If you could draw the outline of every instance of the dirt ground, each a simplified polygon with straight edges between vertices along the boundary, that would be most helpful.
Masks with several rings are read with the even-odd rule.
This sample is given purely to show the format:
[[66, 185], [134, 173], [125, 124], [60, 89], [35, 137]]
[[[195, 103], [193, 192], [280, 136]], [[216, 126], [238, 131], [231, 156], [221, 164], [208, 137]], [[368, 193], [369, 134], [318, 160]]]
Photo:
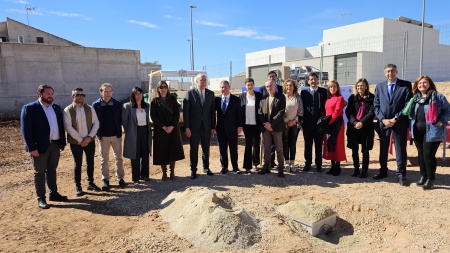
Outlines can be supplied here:
[[[438, 164], [435, 190], [425, 191], [414, 183], [407, 187], [400, 186], [395, 179], [395, 160], [393, 156], [389, 156], [389, 178], [377, 182], [371, 178], [378, 170], [379, 141], [375, 141], [375, 146], [371, 153], [369, 177], [365, 179], [349, 177], [352, 172], [351, 151], [347, 149], [347, 162], [343, 162], [343, 170], [340, 176], [334, 177], [325, 173], [307, 172], [288, 173], [284, 179], [277, 178], [275, 173], [267, 175], [237, 175], [233, 174], [206, 176], [200, 170], [198, 180], [189, 179], [189, 155], [188, 139], [184, 139], [185, 160], [178, 162], [176, 168], [177, 180], [162, 182], [160, 169], [151, 165], [151, 181], [121, 189], [117, 187], [117, 181], [112, 179], [112, 190], [108, 192], [87, 192], [84, 196], [76, 197], [73, 179], [73, 162], [69, 147], [62, 152], [58, 170], [58, 185], [60, 193], [69, 197], [69, 202], [48, 202], [52, 207], [47, 210], [39, 210], [35, 195], [31, 160], [25, 151], [18, 121], [0, 122], [0, 252], [241, 252], [230, 249], [219, 250], [207, 247], [197, 247], [192, 243], [178, 236], [160, 216], [161, 201], [174, 191], [183, 191], [192, 186], [201, 186], [228, 193], [234, 202], [258, 219], [262, 234], [262, 240], [244, 252], [445, 252], [450, 249], [450, 175], [449, 171], [450, 159], [442, 160], [443, 144], [438, 151]], [[337, 222], [330, 234], [314, 237], [305, 232], [293, 234], [288, 223], [275, 210], [277, 206], [299, 199], [307, 199], [330, 206], [338, 215]], [[413, 182], [419, 180], [417, 153], [414, 145], [408, 145], [408, 179]], [[213, 139], [211, 150], [211, 169], [218, 174], [220, 167], [217, 140]], [[303, 166], [303, 139], [300, 133], [297, 145], [297, 165]], [[96, 157], [95, 182], [101, 186], [100, 160], [97, 153]], [[131, 169], [129, 160], [125, 159], [124, 164], [127, 182], [131, 182]], [[242, 165], [244, 147], [242, 135], [239, 148], [239, 164]], [[330, 162], [325, 160], [323, 168], [328, 169]], [[444, 86], [438, 89], [448, 96]], [[83, 183], [87, 179], [83, 167]]]

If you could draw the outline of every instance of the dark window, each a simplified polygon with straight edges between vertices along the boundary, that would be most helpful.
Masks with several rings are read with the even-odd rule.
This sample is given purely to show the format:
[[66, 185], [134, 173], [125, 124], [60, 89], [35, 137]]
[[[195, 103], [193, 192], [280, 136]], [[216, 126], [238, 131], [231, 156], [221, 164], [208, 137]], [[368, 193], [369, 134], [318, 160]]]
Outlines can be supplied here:
[[0, 42], [6, 42], [6, 37], [0, 37]]
[[36, 37], [37, 41], [37, 43], [44, 43], [44, 38], [42, 37]]

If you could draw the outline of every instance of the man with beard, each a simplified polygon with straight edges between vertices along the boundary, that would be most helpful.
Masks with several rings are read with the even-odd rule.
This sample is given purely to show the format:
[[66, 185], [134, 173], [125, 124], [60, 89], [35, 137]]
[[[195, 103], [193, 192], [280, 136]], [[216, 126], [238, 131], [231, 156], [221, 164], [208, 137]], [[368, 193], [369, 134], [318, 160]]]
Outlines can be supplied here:
[[50, 207], [46, 201], [46, 182], [49, 189], [49, 201], [67, 201], [67, 197], [59, 194], [57, 187], [57, 178], [56, 170], [58, 166], [60, 155], [60, 150], [63, 150], [66, 144], [64, 129], [62, 109], [59, 105], [53, 103], [54, 97], [54, 89], [48, 85], [40, 85], [38, 89], [38, 100], [23, 106], [21, 113], [21, 129], [25, 145], [26, 152], [29, 152], [33, 162], [34, 170], [34, 180], [35, 188], [38, 200], [38, 207], [42, 209], [47, 209]]

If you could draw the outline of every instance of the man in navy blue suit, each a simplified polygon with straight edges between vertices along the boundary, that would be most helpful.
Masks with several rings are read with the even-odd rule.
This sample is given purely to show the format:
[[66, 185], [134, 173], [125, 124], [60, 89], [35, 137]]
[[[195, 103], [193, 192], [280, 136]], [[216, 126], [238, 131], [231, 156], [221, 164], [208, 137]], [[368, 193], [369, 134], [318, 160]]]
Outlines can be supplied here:
[[406, 178], [406, 167], [407, 151], [406, 153], [407, 138], [408, 118], [401, 113], [412, 96], [411, 91], [411, 82], [398, 79], [397, 76], [398, 71], [396, 65], [392, 64], [387, 64], [384, 71], [387, 80], [378, 84], [375, 89], [374, 110], [379, 121], [378, 123], [380, 128], [379, 136], [380, 140], [380, 147], [379, 162], [381, 167], [379, 173], [372, 178], [377, 179], [387, 178], [388, 173], [387, 161], [388, 155], [388, 150], [391, 134], [392, 134], [395, 146], [397, 168], [396, 173], [400, 185], [407, 186], [410, 184]]
[[21, 113], [21, 129], [26, 151], [29, 152], [33, 161], [34, 171], [34, 180], [35, 188], [38, 200], [38, 207], [42, 209], [47, 209], [50, 207], [46, 201], [46, 181], [50, 192], [49, 201], [66, 201], [67, 197], [59, 194], [57, 187], [57, 175], [56, 170], [58, 166], [60, 155], [60, 150], [63, 150], [66, 144], [62, 110], [60, 106], [53, 103], [54, 97], [54, 89], [48, 85], [40, 85], [38, 89], [38, 100], [23, 106]]
[[227, 152], [229, 146], [231, 164], [234, 172], [237, 174], [241, 173], [238, 167], [238, 134], [242, 133], [243, 122], [242, 115], [241, 117], [240, 101], [238, 97], [230, 93], [230, 83], [224, 79], [220, 84], [222, 95], [215, 98], [215, 105], [217, 117], [217, 123], [216, 130], [219, 144], [220, 160], [222, 168], [221, 173], [225, 175], [228, 171], [228, 157]]

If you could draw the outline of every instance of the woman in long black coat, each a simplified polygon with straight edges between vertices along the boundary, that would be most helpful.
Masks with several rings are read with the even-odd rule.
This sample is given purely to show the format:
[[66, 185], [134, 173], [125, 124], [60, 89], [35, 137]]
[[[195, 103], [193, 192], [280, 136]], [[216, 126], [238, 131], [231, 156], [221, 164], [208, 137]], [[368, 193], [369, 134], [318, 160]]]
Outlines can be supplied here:
[[[356, 92], [349, 97], [347, 106], [345, 113], [348, 119], [347, 130], [347, 147], [352, 149], [352, 155], [354, 167], [354, 173], [350, 176], [355, 177], [359, 175], [362, 179], [368, 177], [369, 155], [369, 151], [372, 150], [374, 142], [374, 127], [373, 120], [375, 115], [373, 103], [374, 99], [374, 95], [369, 92], [369, 85], [367, 79], [361, 78], [356, 83], [354, 88]], [[359, 144], [361, 144], [361, 150], [363, 157], [361, 174], [359, 168], [360, 167], [359, 160]]]
[[153, 163], [155, 165], [161, 165], [163, 175], [161, 180], [165, 181], [168, 179], [167, 174], [167, 164], [170, 168], [170, 179], [174, 181], [175, 175], [174, 170], [176, 161], [181, 160], [185, 158], [183, 149], [179, 124], [180, 112], [178, 103], [175, 96], [170, 95], [168, 84], [163, 80], [158, 83], [155, 93], [155, 98], [152, 100], [150, 114], [154, 126]]

